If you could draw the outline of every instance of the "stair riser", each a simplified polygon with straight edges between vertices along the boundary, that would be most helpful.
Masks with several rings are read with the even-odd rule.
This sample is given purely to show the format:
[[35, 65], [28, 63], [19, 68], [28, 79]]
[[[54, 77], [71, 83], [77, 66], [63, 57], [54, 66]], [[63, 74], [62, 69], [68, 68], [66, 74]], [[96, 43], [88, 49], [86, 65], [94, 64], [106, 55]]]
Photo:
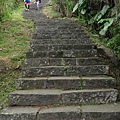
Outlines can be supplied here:
[[46, 45], [40, 45], [42, 44], [38, 45], [31, 45], [30, 48], [32, 51], [56, 51], [69, 50], [76, 50], [87, 49], [91, 49], [95, 48], [95, 45], [48, 45], [50, 44]]
[[91, 44], [91, 41], [88, 39], [84, 38], [80, 39], [80, 38], [76, 40], [74, 39], [66, 40], [68, 39], [33, 39], [31, 43], [34, 44], [57, 44], [55, 45], [62, 44], [60, 45], [69, 44]]
[[86, 58], [84, 59], [80, 58], [82, 59], [76, 58], [50, 58], [52, 59], [43, 58], [39, 59], [41, 58], [33, 58], [35, 59], [29, 58], [31, 59], [26, 59], [24, 62], [24, 67], [34, 67], [49, 66], [64, 66], [62, 65], [67, 66], [79, 66], [83, 65], [81, 66], [86, 65], [94, 65], [98, 64], [96, 65], [104, 64], [102, 60], [97, 58]]
[[42, 77], [49, 76], [79, 76], [84, 75], [88, 76], [93, 75], [104, 75], [108, 74], [109, 68], [110, 67], [106, 66], [102, 65], [103, 66], [74, 66], [72, 67], [68, 66], [52, 67], [48, 67], [32, 68], [23, 68], [22, 72], [22, 76], [25, 77], [40, 77], [44, 76]]
[[78, 57], [76, 58], [83, 57], [93, 57], [97, 56], [97, 52], [94, 48], [93, 50], [91, 49], [87, 50], [75, 50], [71, 51], [73, 50], [69, 51], [71, 50], [67, 51], [69, 50], [59, 51], [40, 51], [36, 52], [38, 51], [34, 52], [27, 52], [26, 55], [27, 58], [42, 58], [43, 57], [48, 58], [46, 57], [51, 58], [74, 58]]
[[54, 34], [52, 33], [57, 34], [55, 33], [59, 34], [57, 33], [64, 34], [65, 32], [65, 34], [69, 33], [68, 34], [72, 33], [71, 34], [75, 33], [73, 34], [83, 34], [87, 35], [83, 30], [79, 29], [60, 29], [56, 28], [52, 29], [53, 28], [49, 29], [51, 28], [44, 30], [42, 29], [38, 26], [34, 27], [36, 28], [35, 31], [35, 33], [39, 33], [46, 34], [44, 33], [48, 34], [52, 34], [50, 33]]
[[9, 105], [13, 105], [17, 106], [15, 105], [20, 106], [18, 105], [23, 106], [27, 106], [31, 105], [29, 106], [33, 105], [36, 106], [41, 105], [39, 106], [50, 105], [59, 104], [60, 102], [60, 95], [55, 94], [57, 95], [47, 95], [33, 94], [28, 94], [30, 95], [26, 94], [20, 95], [22, 94], [18, 95], [20, 94], [15, 94], [13, 95], [9, 94], [8, 101]]
[[0, 120], [36, 120], [36, 114], [34, 113], [35, 114], [31, 113], [31, 114], [24, 113], [22, 114], [5, 114], [1, 115], [0, 113]]
[[38, 93], [32, 94], [34, 93], [30, 94], [19, 94], [13, 93], [15, 94], [9, 94], [8, 99], [9, 105], [26, 106], [26, 105], [31, 106], [38, 106], [51, 105], [55, 105], [59, 104], [64, 105], [71, 105], [75, 104], [73, 105], [82, 104], [101, 104], [112, 103], [116, 102], [117, 97], [117, 93], [118, 94], [116, 90], [96, 91], [84, 91], [78, 90], [80, 91], [71, 91], [67, 92], [65, 91], [55, 94], [45, 94], [47, 93], [43, 94]]
[[66, 105], [77, 104], [101, 104], [110, 103], [114, 103], [116, 101], [117, 97], [117, 91], [102, 91], [96, 92], [97, 90], [93, 92], [81, 92], [67, 93], [63, 93], [62, 96], [62, 104]]
[[73, 33], [69, 31], [59, 32], [61, 31], [57, 32], [59, 31], [53, 32], [49, 32], [45, 31], [47, 32], [43, 32], [38, 31], [38, 32], [33, 34], [36, 36], [80, 36], [78, 37], [84, 36], [86, 38], [90, 38], [86, 33], [82, 32], [81, 31], [77, 32], [74, 31]]
[[82, 38], [80, 39], [84, 38], [88, 38], [89, 40], [89, 36], [83, 35], [85, 34], [81, 35], [81, 34], [76, 35], [66, 34], [62, 35], [58, 34], [53, 35], [39, 34], [35, 34], [34, 36], [33, 34], [33, 39], [59, 39], [57, 38], [62, 39], [76, 39], [80, 38], [78, 39]]
[[50, 22], [52, 23], [48, 22], [44, 21], [46, 22], [40, 22], [42, 23], [38, 22], [40, 23], [35, 23], [35, 26], [41, 27], [42, 26], [47, 26], [52, 28], [56, 27], [60, 27], [73, 28], [75, 27], [76, 29], [76, 27], [80, 29], [82, 28], [78, 27], [78, 25], [72, 22], [71, 23], [67, 23], [57, 22]]
[[114, 88], [116, 87], [116, 83], [114, 79], [96, 79], [98, 80], [94, 79], [84, 79], [80, 78], [71, 80], [65, 79], [48, 79], [50, 78], [37, 79], [37, 80], [33, 78], [34, 79], [28, 80], [30, 79], [24, 80], [25, 79], [21, 80], [17, 80], [16, 83], [16, 89], [21, 90], [36, 89], [53, 89], [51, 88], [58, 89], [69, 90], [76, 89], [74, 90], [87, 89], [98, 89], [102, 88], [100, 89], [105, 88]]
[[[61, 30], [66, 31], [64, 30], [68, 31], [74, 31], [72, 30], [76, 31], [83, 32], [84, 30], [82, 28], [75, 25], [71, 26], [65, 25], [59, 25], [61, 24], [54, 26], [56, 25], [44, 25], [46, 26], [42, 25], [37, 25], [36, 23], [35, 28], [35, 29], [42, 30], [46, 30], [44, 29], [49, 30], [58, 30], [63, 31]], [[73, 33], [74, 33], [75, 32], [73, 32]], [[85, 33], [86, 32], [84, 32], [84, 33]]]
[[38, 120], [49, 120], [47, 119], [52, 120], [118, 120], [120, 119], [119, 115], [120, 117], [120, 113], [114, 113], [116, 112], [111, 113], [107, 112], [109, 113], [96, 112], [94, 113], [90, 112], [92, 113], [88, 112], [81, 112], [83, 113], [79, 112], [68, 112], [64, 113], [64, 112], [59, 113], [55, 112], [57, 113], [52, 114], [54, 113], [45, 113], [47, 114], [43, 113], [39, 114], [38, 116]]
[[14, 117], [14, 120], [120, 120], [120, 114], [119, 112], [115, 113], [117, 112], [110, 113], [112, 112], [101, 113], [103, 112], [82, 112], [82, 113], [78, 111], [79, 112], [57, 112], [53, 113], [55, 112], [45, 113], [38, 113], [36, 116], [36, 113], [26, 114], [28, 113], [20, 114], [10, 114], [12, 115], [6, 114], [0, 115], [0, 120], [12, 120]]
[[82, 29], [76, 25], [71, 25], [73, 26], [68, 25], [70, 26], [63, 24], [64, 25], [58, 24], [56, 26], [53, 24], [49, 25], [51, 24], [38, 24], [40, 25], [36, 24], [35, 27], [37, 29], [45, 30], [46, 27], [48, 29], [46, 30], [51, 29], [57, 29], [66, 30], [66, 29], [70, 30], [68, 29], [72, 30], [70, 29], [74, 30], [72, 29], [76, 30], [80, 30], [81, 32]]

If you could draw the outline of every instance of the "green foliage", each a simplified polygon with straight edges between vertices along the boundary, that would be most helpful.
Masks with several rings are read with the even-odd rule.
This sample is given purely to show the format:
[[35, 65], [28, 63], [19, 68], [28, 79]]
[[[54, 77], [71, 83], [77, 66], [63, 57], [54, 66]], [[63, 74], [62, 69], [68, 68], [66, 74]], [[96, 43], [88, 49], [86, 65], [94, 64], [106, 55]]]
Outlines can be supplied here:
[[[94, 0], [96, 1], [88, 0], [72, 0], [72, 3], [71, 0], [51, 0], [54, 1], [54, 5], [56, 3], [62, 10], [62, 14], [63, 12], [66, 17], [69, 10], [70, 14], [72, 8], [72, 15], [70, 16], [75, 16], [86, 23], [87, 27], [91, 28], [92, 30], [101, 36], [102, 36], [102, 41], [104, 42], [103, 38], [104, 40], [106, 37], [107, 41], [105, 42], [106, 44], [106, 46], [114, 50], [114, 51], [118, 56], [120, 59], [119, 44], [119, 37], [120, 25], [118, 22], [120, 18], [120, 1], [114, 0], [115, 1], [101, 0]], [[68, 9], [66, 11], [66, 8], [70, 8]], [[62, 6], [59, 5], [61, 4]]]
[[88, 24], [92, 24], [96, 22], [98, 22], [98, 24], [101, 19], [106, 13], [109, 8], [109, 7], [110, 6], [106, 5], [102, 7], [104, 8], [99, 12], [93, 17], [92, 17], [88, 23]]
[[5, 75], [5, 73], [3, 74], [4, 73], [0, 74], [0, 97], [1, 95], [0, 100], [0, 109], [1, 109], [8, 105], [8, 98], [7, 100], [8, 95], [11, 91], [15, 90], [15, 79], [17, 79], [20, 75], [20, 71], [18, 70], [14, 71], [7, 71]]
[[5, 20], [5, 19], [10, 17], [11, 15], [11, 11], [16, 9], [20, 4], [22, 1], [20, 0], [9, 0], [3, 1], [4, 0], [0, 1], [0, 17], [1, 15], [0, 20]]
[[80, 8], [81, 10], [81, 14], [85, 14], [86, 10], [85, 8], [86, 6], [87, 5], [85, 0], [79, 0], [73, 9], [72, 13], [73, 11], [73, 13], [78, 9]]
[[[8, 94], [14, 90], [15, 90], [15, 80], [21, 77], [21, 68], [23, 64], [23, 62], [25, 58], [25, 52], [27, 51], [33, 32], [33, 27], [34, 25], [32, 21], [23, 19], [22, 13], [23, 13], [24, 8], [23, 4], [20, 4], [19, 7], [14, 9], [10, 11], [10, 17], [7, 16], [7, 15], [2, 18], [3, 21], [0, 24], [0, 59], [2, 59], [5, 63], [6, 70], [1, 72], [0, 73], [0, 109], [1, 109], [6, 106], [7, 106], [7, 98]], [[13, 0], [16, 1], [18, 0]], [[4, 13], [6, 12], [5, 10]], [[1, 4], [1, 0], [0, 2]], [[6, 2], [8, 2], [7, 0]], [[12, 6], [12, 3], [11, 4]]]
[[[101, 27], [101, 28], [99, 32], [100, 35], [104, 36], [106, 33], [108, 29], [113, 24], [114, 20], [113, 18], [102, 19], [98, 23], [103, 23], [102, 26], [103, 26], [103, 28]], [[103, 22], [104, 22], [104, 23]]]

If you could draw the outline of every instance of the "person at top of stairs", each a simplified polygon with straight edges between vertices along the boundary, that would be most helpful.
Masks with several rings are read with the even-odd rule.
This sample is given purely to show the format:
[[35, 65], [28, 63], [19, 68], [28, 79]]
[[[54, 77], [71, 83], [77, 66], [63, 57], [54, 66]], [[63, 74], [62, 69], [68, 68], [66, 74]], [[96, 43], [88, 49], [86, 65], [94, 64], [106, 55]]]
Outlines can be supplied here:
[[30, 7], [31, 0], [24, 0], [24, 4], [25, 4], [26, 11], [29, 11]]
[[36, 0], [34, 1], [35, 7], [36, 8], [34, 9], [39, 10], [39, 3], [41, 3], [41, 0]]

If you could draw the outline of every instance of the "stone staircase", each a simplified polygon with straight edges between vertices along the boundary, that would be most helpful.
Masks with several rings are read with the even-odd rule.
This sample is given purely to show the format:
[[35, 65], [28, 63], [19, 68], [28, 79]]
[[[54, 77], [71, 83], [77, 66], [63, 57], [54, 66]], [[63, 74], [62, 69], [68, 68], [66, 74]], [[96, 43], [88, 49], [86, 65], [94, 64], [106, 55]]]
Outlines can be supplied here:
[[[50, 19], [45, 16], [41, 11], [35, 11], [32, 5], [31, 11], [27, 12], [24, 12], [24, 17], [28, 19], [33, 19], [35, 23], [35, 33], [30, 44], [30, 48], [26, 55], [26, 59], [24, 63], [24, 67], [22, 70], [22, 77], [16, 81], [16, 90], [9, 94], [8, 98], [9, 106], [0, 112], [0, 120], [62, 120], [120, 120], [120, 105], [117, 101], [118, 90], [117, 92], [116, 87], [116, 82], [114, 78], [108, 76], [109, 71], [109, 67], [102, 59], [98, 57], [96, 46], [92, 42], [87, 34], [82, 30], [80, 26], [68, 19]], [[44, 1], [46, 4], [46, 0]]]

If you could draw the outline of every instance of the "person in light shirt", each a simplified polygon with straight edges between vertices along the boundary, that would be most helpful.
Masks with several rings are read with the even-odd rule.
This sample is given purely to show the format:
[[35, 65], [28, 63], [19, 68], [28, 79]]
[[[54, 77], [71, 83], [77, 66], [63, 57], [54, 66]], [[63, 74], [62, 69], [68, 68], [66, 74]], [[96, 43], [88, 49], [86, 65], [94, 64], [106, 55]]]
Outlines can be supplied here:
[[41, 0], [35, 0], [34, 5], [35, 3], [35, 9], [39, 10], [39, 3], [41, 3]]

